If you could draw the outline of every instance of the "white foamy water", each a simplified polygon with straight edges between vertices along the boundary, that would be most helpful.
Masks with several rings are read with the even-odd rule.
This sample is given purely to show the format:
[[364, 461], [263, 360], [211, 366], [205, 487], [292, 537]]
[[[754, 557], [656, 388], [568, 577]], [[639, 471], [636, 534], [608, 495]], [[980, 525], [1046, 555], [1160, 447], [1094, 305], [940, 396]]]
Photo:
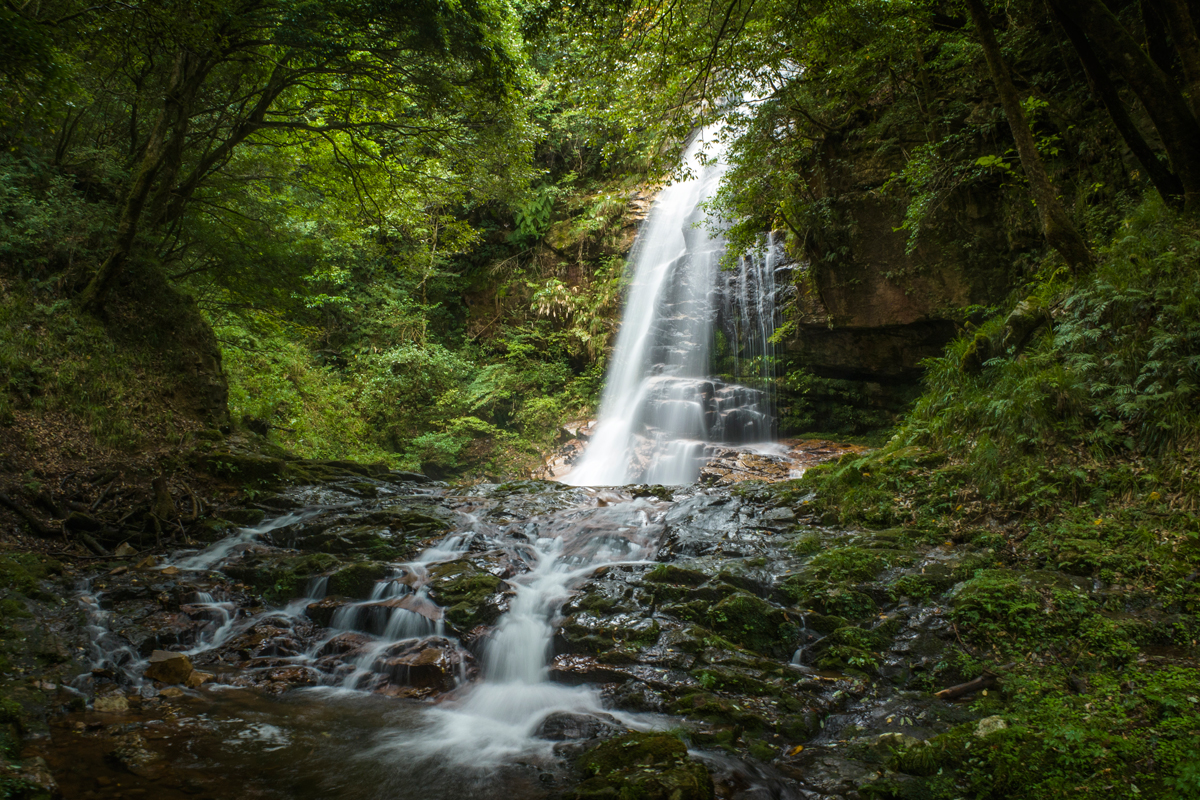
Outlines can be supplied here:
[[662, 526], [652, 521], [653, 505], [642, 499], [564, 512], [540, 521], [546, 535], [536, 538], [527, 549], [533, 567], [519, 578], [512, 579], [516, 594], [486, 650], [483, 680], [465, 689], [460, 697], [431, 709], [422, 728], [391, 734], [375, 754], [384, 757], [440, 762], [474, 768], [499, 764], [520, 756], [549, 756], [553, 743], [535, 738], [538, 727], [553, 712], [604, 713], [598, 693], [591, 688], [565, 686], [548, 679], [554, 616], [573, 590], [602, 566], [643, 562], [655, 548]]

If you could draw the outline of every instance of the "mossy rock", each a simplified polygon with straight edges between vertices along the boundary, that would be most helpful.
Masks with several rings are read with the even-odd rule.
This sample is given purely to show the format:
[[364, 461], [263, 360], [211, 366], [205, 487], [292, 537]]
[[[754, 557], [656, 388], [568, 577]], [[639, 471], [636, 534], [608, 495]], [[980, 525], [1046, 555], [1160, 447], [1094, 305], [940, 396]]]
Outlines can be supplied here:
[[999, 570], [982, 571], [957, 589], [951, 601], [953, 619], [979, 633], [986, 629], [997, 629], [1016, 634], [1033, 634], [1041, 623], [1042, 600], [1038, 591], [1013, 573]]
[[62, 564], [55, 559], [34, 553], [13, 553], [0, 557], [0, 588], [9, 588], [29, 597], [42, 600], [55, 600], [55, 597], [41, 588], [40, 581], [61, 574], [63, 570]]
[[860, 619], [875, 614], [878, 605], [871, 597], [850, 584], [813, 580], [803, 575], [792, 575], [784, 579], [776, 588], [778, 598], [798, 607], [813, 610], [826, 615], [844, 617], [850, 619]]
[[253, 508], [235, 508], [220, 511], [222, 518], [242, 527], [251, 527], [260, 524], [266, 516], [266, 512], [261, 509]]
[[465, 559], [461, 559], [431, 566], [429, 570], [429, 595], [436, 603], [444, 608], [446, 618], [458, 631], [467, 631], [481, 624], [489, 625], [495, 622], [500, 612], [499, 606], [487, 601], [499, 590], [502, 583], [500, 578], [485, 571]]
[[723, 725], [733, 725], [752, 734], [774, 729], [772, 723], [765, 718], [743, 708], [741, 704], [732, 699], [720, 697], [706, 691], [693, 691], [679, 697], [670, 707], [671, 713], [678, 715]]
[[795, 645], [799, 630], [797, 625], [789, 620], [784, 611], [755, 596], [744, 593], [737, 593], [717, 603], [708, 614], [709, 625], [713, 630], [731, 641], [755, 651], [780, 657], [790, 655]]
[[704, 688], [753, 696], [773, 696], [779, 693], [778, 688], [756, 677], [745, 670], [727, 666], [708, 665], [692, 670], [690, 674]]
[[196, 465], [202, 470], [214, 476], [241, 483], [275, 484], [282, 481], [287, 463], [281, 458], [274, 458], [262, 455], [237, 452], [226, 450], [217, 450], [200, 456]]
[[602, 654], [624, 645], [636, 649], [656, 643], [661, 629], [657, 621], [639, 614], [621, 614], [606, 616], [582, 612], [567, 619], [560, 630], [560, 635], [574, 652]]
[[332, 594], [363, 599], [370, 597], [377, 582], [392, 574], [393, 569], [389, 564], [373, 561], [369, 561], [346, 565], [335, 572], [329, 577], [328, 592]]
[[686, 746], [679, 739], [665, 733], [633, 733], [606, 741], [586, 753], [579, 761], [580, 769], [589, 777], [575, 788], [570, 796], [576, 800], [591, 800], [595, 798], [612, 798], [616, 800], [712, 800], [714, 793], [713, 781], [706, 767], [688, 757]]
[[307, 554], [309, 555], [243, 559], [226, 566], [223, 571], [232, 578], [250, 586], [262, 594], [264, 599], [273, 603], [280, 603], [302, 596], [309, 579], [328, 571], [338, 564], [338, 559], [327, 554]]
[[189, 534], [198, 541], [206, 544], [215, 542], [228, 536], [237, 526], [234, 522], [221, 518], [212, 517], [198, 520], [189, 530]]
[[683, 568], [670, 563], [660, 563], [647, 573], [645, 577], [646, 582], [696, 587], [709, 581], [709, 576], [697, 571]]
[[834, 581], [842, 581], [846, 580], [860, 582], [870, 581], [889, 566], [889, 559], [878, 551], [854, 546], [826, 550], [818, 554], [809, 562], [807, 572], [815, 577]]

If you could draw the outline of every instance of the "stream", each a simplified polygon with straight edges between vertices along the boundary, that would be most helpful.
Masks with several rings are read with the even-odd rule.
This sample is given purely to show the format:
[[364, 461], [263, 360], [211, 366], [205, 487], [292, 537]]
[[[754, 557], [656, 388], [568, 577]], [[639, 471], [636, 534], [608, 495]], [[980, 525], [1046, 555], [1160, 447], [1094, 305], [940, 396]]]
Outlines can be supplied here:
[[[87, 670], [57, 691], [63, 713], [39, 746], [66, 797], [459, 798], [470, 792], [513, 798], [584, 797], [580, 759], [602, 742], [637, 732], [669, 731], [689, 742], [689, 759], [705, 766], [720, 797], [811, 797], [812, 785], [835, 785], [863, 759], [828, 758], [853, 737], [928, 733], [955, 720], [955, 709], [903, 689], [951, 633], [938, 608], [887, 592], [898, 576], [921, 574], [949, 582], [963, 554], [931, 547], [922, 555], [899, 558], [895, 542], [883, 534], [827, 530], [760, 488], [630, 486], [620, 490], [580, 488], [539, 481], [477, 486], [458, 494], [438, 484], [414, 484], [384, 476], [289, 489], [260, 503], [269, 513], [260, 524], [235, 530], [203, 549], [186, 549], [153, 563], [107, 569], [79, 584], [75, 627], [62, 635], [87, 642]], [[870, 587], [832, 580], [816, 556], [825, 547], [845, 547], [877, 553], [888, 567]], [[187, 654], [195, 679], [176, 684], [145, 677], [156, 650]], [[854, 669], [837, 648], [851, 627], [880, 639], [871, 669]]]

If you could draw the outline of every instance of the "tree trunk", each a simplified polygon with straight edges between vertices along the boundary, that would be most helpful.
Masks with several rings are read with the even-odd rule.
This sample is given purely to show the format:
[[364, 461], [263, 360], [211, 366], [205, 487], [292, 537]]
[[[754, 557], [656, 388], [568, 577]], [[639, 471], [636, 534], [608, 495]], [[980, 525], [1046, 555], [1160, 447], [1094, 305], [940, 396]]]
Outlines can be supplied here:
[[1072, 271], [1078, 272], [1092, 265], [1091, 254], [1084, 240], [1072, 222], [1051, 183], [1040, 156], [1007, 64], [1004, 60], [994, 33], [988, 13], [981, 0], [967, 0], [968, 8], [982, 44], [990, 73], [997, 88], [1003, 108], [1013, 134], [1017, 151], [1040, 217], [1043, 233], [1048, 243], [1061, 254]]
[[139, 224], [156, 176], [163, 162], [167, 143], [167, 131], [170, 126], [169, 118], [173, 107], [177, 105], [177, 94], [184, 80], [187, 64], [187, 55], [182, 50], [176, 57], [164, 96], [163, 102], [138, 165], [134, 179], [126, 193], [118, 223], [116, 240], [108, 256], [81, 294], [77, 302], [83, 310], [93, 313], [101, 313], [109, 293], [127, 262], [139, 229]]
[[1176, 83], [1157, 66], [1101, 0], [1048, 0], [1060, 13], [1077, 21], [1097, 52], [1125, 81], [1137, 95], [1159, 134], [1172, 165], [1183, 186], [1185, 209], [1193, 213], [1200, 212], [1200, 129], [1200, 124]]
[[1169, 21], [1171, 35], [1180, 58], [1187, 92], [1193, 114], [1200, 118], [1200, 39], [1196, 26], [1197, 20], [1184, 0], [1161, 0], [1163, 16]]
[[1095, 94], [1105, 107], [1116, 128], [1166, 203], [1172, 207], [1181, 208], [1183, 201], [1183, 187], [1178, 177], [1159, 159], [1157, 154], [1147, 142], [1128, 113], [1115, 86], [1099, 61], [1082, 31], [1074, 21], [1060, 13], [1057, 9], [1051, 9], [1070, 40], [1080, 59], [1092, 89]]

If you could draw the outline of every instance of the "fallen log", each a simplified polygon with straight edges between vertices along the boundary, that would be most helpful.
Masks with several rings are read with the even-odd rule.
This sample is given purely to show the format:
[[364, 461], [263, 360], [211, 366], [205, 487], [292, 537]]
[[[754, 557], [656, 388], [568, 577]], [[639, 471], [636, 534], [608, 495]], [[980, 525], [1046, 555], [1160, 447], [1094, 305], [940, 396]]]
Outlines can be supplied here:
[[998, 667], [996, 671], [984, 670], [983, 674], [973, 680], [947, 688], [935, 693], [935, 697], [945, 700], [951, 700], [993, 687], [999, 682], [1000, 674], [1013, 666], [1015, 662]]

